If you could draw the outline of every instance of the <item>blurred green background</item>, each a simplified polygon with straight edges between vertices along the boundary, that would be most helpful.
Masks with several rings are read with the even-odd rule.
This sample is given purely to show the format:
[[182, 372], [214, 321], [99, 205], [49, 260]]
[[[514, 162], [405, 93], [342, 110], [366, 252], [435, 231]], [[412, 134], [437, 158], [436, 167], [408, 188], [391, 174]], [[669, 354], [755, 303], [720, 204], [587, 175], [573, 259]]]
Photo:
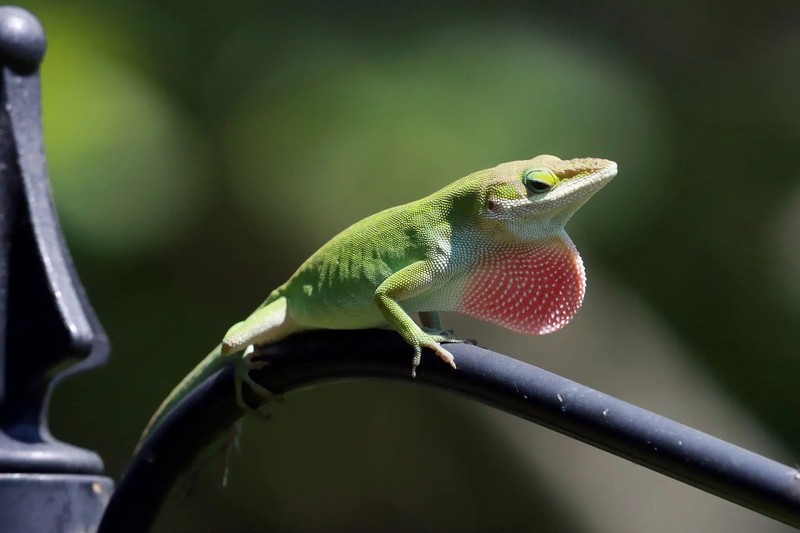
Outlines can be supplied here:
[[[346, 225], [379, 209], [421, 197], [471, 171], [540, 154], [605, 157], [619, 162], [619, 176], [575, 216], [569, 229], [587, 264], [589, 284], [585, 306], [572, 325], [552, 337], [524, 337], [460, 317], [447, 317], [456, 333], [785, 462], [800, 461], [800, 354], [800, 252], [800, 187], [797, 148], [800, 137], [800, 3], [767, 0], [748, 6], [727, 2], [534, 2], [454, 3], [334, 2], [40, 1], [21, 3], [41, 18], [50, 46], [42, 70], [46, 143], [56, 203], [80, 275], [114, 346], [109, 366], [63, 383], [55, 395], [51, 422], [55, 436], [102, 453], [109, 475], [119, 476], [150, 413], [191, 366], [309, 254]], [[459, 398], [409, 385], [359, 382], [319, 388], [288, 397], [270, 422], [247, 421], [241, 455], [233, 459], [230, 487], [220, 489], [221, 458], [202, 470], [190, 497], [178, 488], [164, 507], [157, 531], [521, 530], [564, 531], [783, 530], [777, 523], [568, 439]]]

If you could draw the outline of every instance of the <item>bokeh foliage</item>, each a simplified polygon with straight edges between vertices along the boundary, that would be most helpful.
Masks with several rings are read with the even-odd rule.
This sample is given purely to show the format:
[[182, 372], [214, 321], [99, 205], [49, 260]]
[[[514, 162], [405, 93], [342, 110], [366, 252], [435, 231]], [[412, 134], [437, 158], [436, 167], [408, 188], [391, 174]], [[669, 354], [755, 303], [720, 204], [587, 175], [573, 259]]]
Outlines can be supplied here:
[[[43, 69], [46, 144], [57, 206], [81, 276], [114, 345], [108, 368], [64, 383], [55, 398], [53, 426], [59, 438], [99, 450], [112, 476], [120, 473], [142, 426], [162, 396], [235, 320], [252, 308], [306, 256], [339, 229], [378, 209], [417, 198], [471, 171], [541, 153], [607, 157], [620, 163], [620, 176], [571, 222], [571, 233], [587, 259], [591, 299], [592, 270], [601, 271], [638, 299], [684, 348], [706, 378], [783, 443], [790, 457], [800, 455], [800, 409], [795, 376], [800, 375], [797, 230], [800, 226], [800, 188], [795, 156], [800, 135], [800, 68], [800, 34], [796, 4], [762, 1], [757, 13], [725, 2], [676, 3], [498, 2], [488, 5], [345, 2], [140, 2], [40, 1], [22, 3], [43, 21], [50, 45]], [[167, 516], [188, 531], [227, 523], [229, 530], [351, 528], [355, 524], [409, 526], [523, 529], [534, 516], [539, 523], [586, 529], [591, 526], [571, 522], [569, 503], [552, 498], [531, 472], [518, 471], [505, 439], [464, 425], [478, 424], [465, 403], [403, 387], [363, 384], [297, 398], [295, 419], [269, 436], [249, 438], [239, 469], [264, 460], [262, 472], [221, 493], [205, 488], [225, 503], [222, 513], [177, 498]], [[263, 450], [308, 458], [308, 470], [278, 472]], [[295, 493], [315, 495], [302, 506], [270, 482], [274, 478], [296, 482]], [[347, 475], [353, 464], [336, 462], [346, 454], [368, 457], [365, 475]], [[430, 493], [460, 511], [459, 518], [437, 514]], [[317, 486], [317, 478], [343, 479], [337, 498]], [[504, 332], [491, 331], [481, 343], [501, 351]], [[453, 451], [430, 459], [422, 441]], [[437, 482], [423, 490], [418, 483], [433, 468]], [[514, 489], [488, 487], [499, 479]], [[252, 508], [260, 500], [269, 512]]]

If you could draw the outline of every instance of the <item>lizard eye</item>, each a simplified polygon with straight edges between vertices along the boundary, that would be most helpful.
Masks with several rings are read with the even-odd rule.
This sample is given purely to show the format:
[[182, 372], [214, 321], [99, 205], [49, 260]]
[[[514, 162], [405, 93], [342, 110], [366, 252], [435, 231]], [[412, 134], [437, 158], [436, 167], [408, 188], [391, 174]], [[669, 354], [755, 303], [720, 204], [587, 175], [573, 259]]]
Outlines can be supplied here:
[[533, 194], [541, 194], [549, 191], [556, 185], [556, 179], [549, 171], [541, 169], [533, 169], [525, 172], [523, 176], [523, 183], [528, 191]]

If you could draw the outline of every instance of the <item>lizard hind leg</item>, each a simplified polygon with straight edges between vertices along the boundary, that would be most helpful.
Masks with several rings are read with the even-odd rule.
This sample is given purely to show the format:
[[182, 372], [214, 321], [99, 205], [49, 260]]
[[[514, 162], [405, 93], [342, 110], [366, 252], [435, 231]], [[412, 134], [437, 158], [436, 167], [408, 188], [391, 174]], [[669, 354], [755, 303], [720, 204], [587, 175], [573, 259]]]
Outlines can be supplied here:
[[243, 350], [252, 345], [258, 345], [276, 342], [302, 329], [291, 317], [288, 308], [288, 302], [285, 296], [281, 296], [265, 305], [261, 306], [243, 321], [236, 324], [228, 330], [222, 341], [222, 355], [228, 355]]

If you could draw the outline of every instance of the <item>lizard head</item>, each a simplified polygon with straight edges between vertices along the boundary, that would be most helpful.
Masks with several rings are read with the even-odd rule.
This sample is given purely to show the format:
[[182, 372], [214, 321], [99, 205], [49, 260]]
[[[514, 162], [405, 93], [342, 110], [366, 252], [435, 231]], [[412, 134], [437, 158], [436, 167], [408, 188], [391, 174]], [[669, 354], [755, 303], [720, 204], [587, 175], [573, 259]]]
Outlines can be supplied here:
[[617, 174], [617, 165], [612, 161], [594, 158], [583, 158], [564, 160], [548, 155], [541, 155], [529, 160], [509, 162], [499, 165], [492, 170], [485, 189], [482, 208], [482, 218], [498, 222], [522, 240], [540, 239], [561, 232], [567, 221], [590, 197], [611, 180]]
[[582, 304], [586, 285], [586, 276], [580, 255], [564, 230], [564, 226], [577, 209], [616, 175], [618, 165], [610, 160], [588, 158], [562, 160], [554, 156], [542, 155], [530, 160], [505, 163], [478, 175], [480, 201], [478, 227], [489, 234], [483, 241], [489, 243], [483, 253], [475, 253], [457, 310], [464, 313], [522, 333], [541, 334], [557, 331], [571, 321]]

